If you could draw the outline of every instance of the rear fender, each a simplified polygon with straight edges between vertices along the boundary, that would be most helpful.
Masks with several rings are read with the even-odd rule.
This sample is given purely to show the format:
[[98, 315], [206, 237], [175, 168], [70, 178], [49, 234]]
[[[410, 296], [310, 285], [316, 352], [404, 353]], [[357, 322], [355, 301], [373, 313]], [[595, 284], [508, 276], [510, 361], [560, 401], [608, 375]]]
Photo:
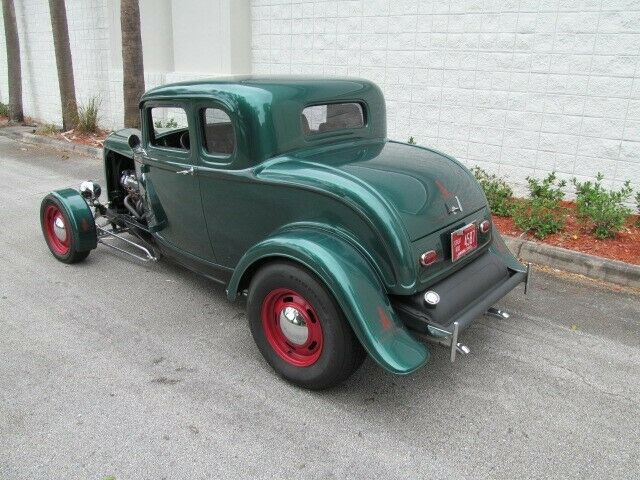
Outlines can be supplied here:
[[51, 192], [51, 195], [59, 201], [71, 223], [71, 230], [74, 243], [78, 251], [87, 251], [97, 248], [97, 236], [95, 222], [93, 214], [86, 202], [79, 192], [73, 189], [68, 188]]
[[228, 285], [228, 296], [231, 301], [235, 300], [243, 276], [252, 266], [267, 259], [287, 258], [301, 264], [316, 274], [324, 283], [334, 297], [361, 343], [372, 358], [385, 369], [395, 374], [408, 374], [420, 367], [429, 359], [430, 354], [426, 346], [415, 340], [396, 316], [378, 276], [363, 256], [348, 242], [327, 232], [308, 228], [282, 231], [255, 245], [242, 257]]

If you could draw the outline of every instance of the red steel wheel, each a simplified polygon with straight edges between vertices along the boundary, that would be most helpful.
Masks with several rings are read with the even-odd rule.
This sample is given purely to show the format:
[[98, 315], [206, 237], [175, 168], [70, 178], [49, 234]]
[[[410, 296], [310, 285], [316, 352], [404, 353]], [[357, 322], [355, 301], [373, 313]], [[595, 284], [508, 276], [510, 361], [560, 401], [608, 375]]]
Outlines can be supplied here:
[[258, 269], [252, 277], [247, 296], [247, 314], [251, 333], [261, 354], [273, 369], [286, 380], [301, 387], [318, 390], [332, 387], [344, 381], [360, 366], [366, 354], [337, 303], [322, 281], [314, 274], [301, 265], [286, 260], [270, 262]]
[[261, 310], [261, 318], [265, 336], [269, 344], [278, 355], [289, 364], [298, 367], [308, 367], [316, 363], [322, 352], [323, 342], [323, 333], [320, 319], [312, 305], [301, 295], [292, 289], [284, 288], [279, 288], [273, 290], [265, 296]]
[[48, 204], [45, 209], [43, 219], [45, 232], [49, 245], [54, 252], [62, 257], [69, 253], [70, 245], [70, 238], [71, 234], [68, 223], [60, 209], [56, 204]]
[[82, 234], [85, 238], [85, 244], [91, 241], [90, 235], [95, 235], [95, 225], [91, 224], [85, 219], [83, 224], [84, 230], [81, 232], [77, 231], [74, 221], [65, 207], [62, 200], [52, 194], [48, 194], [42, 201], [40, 211], [40, 220], [42, 231], [48, 247], [51, 252], [56, 259], [64, 263], [70, 264], [79, 262], [85, 259], [89, 254], [91, 250], [77, 250], [81, 243], [78, 240]]

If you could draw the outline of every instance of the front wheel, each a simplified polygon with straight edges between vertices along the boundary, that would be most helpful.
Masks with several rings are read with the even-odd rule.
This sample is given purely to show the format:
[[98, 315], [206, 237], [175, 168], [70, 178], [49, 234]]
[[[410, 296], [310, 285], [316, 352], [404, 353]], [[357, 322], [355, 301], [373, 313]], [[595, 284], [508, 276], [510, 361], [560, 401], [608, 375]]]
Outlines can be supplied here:
[[59, 261], [70, 264], [82, 261], [89, 255], [90, 250], [80, 251], [78, 250], [74, 240], [73, 225], [59, 200], [51, 195], [47, 195], [42, 202], [40, 212], [41, 225], [44, 237], [51, 252]]
[[334, 299], [321, 282], [310, 272], [292, 263], [280, 262], [267, 265], [256, 273], [250, 285], [247, 307], [250, 328], [254, 339], [263, 356], [278, 374], [294, 384], [311, 389], [323, 389], [337, 385], [350, 376], [361, 364], [365, 356], [363, 349]]

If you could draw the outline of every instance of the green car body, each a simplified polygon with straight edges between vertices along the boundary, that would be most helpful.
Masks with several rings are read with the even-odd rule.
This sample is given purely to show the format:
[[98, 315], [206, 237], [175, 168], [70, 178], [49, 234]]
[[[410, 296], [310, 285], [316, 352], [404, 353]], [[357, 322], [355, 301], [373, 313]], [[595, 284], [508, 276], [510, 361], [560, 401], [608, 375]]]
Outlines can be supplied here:
[[[148, 230], [162, 252], [195, 271], [226, 284], [229, 300], [235, 300], [248, 286], [252, 275], [265, 263], [280, 258], [299, 263], [317, 275], [332, 294], [368, 354], [386, 370], [400, 374], [412, 373], [429, 359], [429, 350], [404, 321], [400, 304], [405, 299], [416, 298], [460, 272], [471, 271], [482, 257], [501, 264], [508, 273], [498, 284], [487, 285], [481, 292], [460, 296], [466, 304], [453, 307], [446, 321], [426, 322], [424, 333], [435, 337], [450, 334], [452, 321], [463, 319], [464, 324], [525, 279], [527, 269], [510, 254], [494, 228], [478, 233], [477, 249], [453, 263], [450, 253], [451, 232], [471, 223], [490, 221], [490, 213], [482, 190], [467, 169], [455, 159], [431, 149], [387, 140], [385, 103], [381, 90], [370, 81], [355, 79], [312, 79], [301, 77], [254, 77], [248, 76], [165, 85], [151, 90], [140, 99], [141, 131], [128, 129], [113, 133], [103, 144], [108, 201], [116, 204], [121, 195], [118, 179], [124, 170], [134, 168], [140, 178], [148, 215]], [[312, 105], [354, 102], [362, 107], [364, 126], [309, 134], [301, 121], [301, 111]], [[151, 107], [182, 108], [187, 115], [189, 150], [153, 145]], [[235, 146], [231, 155], [210, 154], [205, 146], [202, 110], [212, 107], [226, 112], [233, 127]], [[436, 251], [439, 260], [425, 268], [419, 258], [427, 251]], [[140, 137], [140, 147], [134, 150], [127, 143], [132, 133]]]

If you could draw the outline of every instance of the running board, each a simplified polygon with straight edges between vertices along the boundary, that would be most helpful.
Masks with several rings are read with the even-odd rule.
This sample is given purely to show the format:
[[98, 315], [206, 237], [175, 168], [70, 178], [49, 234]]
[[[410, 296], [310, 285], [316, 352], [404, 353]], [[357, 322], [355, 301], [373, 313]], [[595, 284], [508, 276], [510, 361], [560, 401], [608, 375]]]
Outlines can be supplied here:
[[[128, 228], [117, 231], [120, 232], [115, 234], [112, 230], [105, 229], [99, 226], [96, 226], [98, 237], [98, 242], [106, 246], [143, 262], [158, 261], [159, 257], [153, 254], [151, 247], [147, 248], [140, 244], [129, 240], [119, 233], [130, 232]], [[139, 250], [142, 254], [132, 252], [112, 244], [105, 240], [109, 238], [115, 238], [124, 242], [133, 248]]]

